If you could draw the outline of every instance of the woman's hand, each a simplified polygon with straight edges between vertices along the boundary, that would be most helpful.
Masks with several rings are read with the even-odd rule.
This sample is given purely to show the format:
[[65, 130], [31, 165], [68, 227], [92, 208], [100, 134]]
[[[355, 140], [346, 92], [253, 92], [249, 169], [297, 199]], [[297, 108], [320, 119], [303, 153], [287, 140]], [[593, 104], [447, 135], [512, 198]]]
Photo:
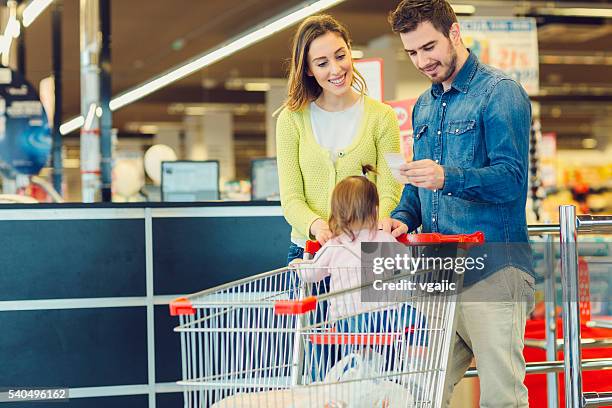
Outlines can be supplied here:
[[310, 234], [315, 237], [316, 240], [322, 245], [332, 238], [332, 234], [327, 223], [322, 219], [316, 219], [312, 224], [310, 228]]

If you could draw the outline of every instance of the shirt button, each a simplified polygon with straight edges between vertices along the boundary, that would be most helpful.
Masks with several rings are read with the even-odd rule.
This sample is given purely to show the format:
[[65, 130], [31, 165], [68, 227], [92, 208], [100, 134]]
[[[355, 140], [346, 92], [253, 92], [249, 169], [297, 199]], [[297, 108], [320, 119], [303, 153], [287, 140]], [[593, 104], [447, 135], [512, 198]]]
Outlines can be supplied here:
[[434, 189], [433, 192], [437, 192], [437, 189]]
[[453, 194], [451, 193], [446, 194], [449, 196], [450, 196]]
[[434, 161], [437, 163], [439, 163], [439, 160], [437, 159]]
[[432, 222], [435, 222], [435, 218], [432, 218]]
[[455, 133], [459, 133], [459, 129], [457, 129], [456, 128]]
[[338, 155], [340, 157], [341, 157], [345, 154], [343, 152], [339, 152]]
[[445, 107], [446, 105], [445, 101], [443, 104], [442, 102], [442, 106]]
[[439, 131], [438, 129], [437, 134], [440, 135], [441, 133], [440, 129]]

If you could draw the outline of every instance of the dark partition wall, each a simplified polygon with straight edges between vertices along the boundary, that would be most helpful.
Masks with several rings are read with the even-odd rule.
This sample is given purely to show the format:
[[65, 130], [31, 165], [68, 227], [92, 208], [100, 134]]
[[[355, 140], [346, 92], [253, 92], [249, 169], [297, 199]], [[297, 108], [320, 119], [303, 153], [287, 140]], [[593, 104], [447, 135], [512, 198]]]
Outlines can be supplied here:
[[[159, 407], [182, 406], [182, 393], [174, 383], [181, 376], [179, 336], [171, 330], [178, 324], [177, 319], [169, 316], [167, 302], [172, 298], [283, 266], [289, 242], [289, 228], [276, 205], [244, 206], [211, 205], [198, 207], [180, 206], [145, 208], [132, 205], [108, 207], [17, 208], [0, 207], [0, 395], [8, 387], [69, 387], [72, 395], [70, 402], [44, 403], [50, 407], [145, 407], [155, 405]], [[39, 403], [7, 403], [2, 406], [39, 406]]]
[[154, 218], [153, 223], [153, 239], [155, 282], [155, 294], [160, 295], [194, 292], [251, 275], [280, 267], [286, 260], [286, 255], [289, 244], [289, 231], [284, 219], [280, 217], [221, 217], [217, 218], [207, 217], [205, 218], [185, 218], [178, 222], [176, 218]]
[[0, 261], [0, 300], [52, 299], [132, 296], [145, 296], [145, 240], [143, 219], [113, 219], [93, 220], [38, 220], [34, 221], [22, 220], [16, 221], [4, 220], [0, 221], [0, 250], [2, 254]]

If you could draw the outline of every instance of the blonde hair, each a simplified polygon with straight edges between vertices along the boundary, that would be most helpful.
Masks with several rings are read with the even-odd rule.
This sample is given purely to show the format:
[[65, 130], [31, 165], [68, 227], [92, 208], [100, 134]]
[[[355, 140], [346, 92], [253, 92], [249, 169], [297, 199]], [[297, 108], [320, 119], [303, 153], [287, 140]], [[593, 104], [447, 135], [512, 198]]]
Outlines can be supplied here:
[[[329, 32], [335, 33], [341, 37], [347, 45], [349, 52], [351, 48], [351, 40], [348, 31], [344, 26], [331, 16], [322, 14], [309, 17], [302, 22], [294, 36], [292, 47], [292, 55], [290, 63], [290, 69], [288, 81], [288, 97], [284, 104], [290, 111], [297, 111], [301, 110], [309, 103], [317, 99], [323, 90], [314, 77], [308, 75], [308, 54], [311, 43], [317, 38]], [[365, 80], [361, 74], [357, 71], [353, 64], [353, 76], [351, 85], [363, 96], [367, 89]]]
[[331, 214], [328, 223], [330, 230], [334, 236], [338, 236], [344, 233], [349, 236], [351, 240], [355, 239], [355, 229], [361, 228], [373, 230], [377, 229], [378, 221], [378, 214], [379, 196], [377, 190], [376, 185], [365, 177], [366, 173], [371, 172], [376, 173], [371, 165], [366, 165], [361, 167], [365, 176], [349, 176], [337, 184], [333, 191], [331, 201]]

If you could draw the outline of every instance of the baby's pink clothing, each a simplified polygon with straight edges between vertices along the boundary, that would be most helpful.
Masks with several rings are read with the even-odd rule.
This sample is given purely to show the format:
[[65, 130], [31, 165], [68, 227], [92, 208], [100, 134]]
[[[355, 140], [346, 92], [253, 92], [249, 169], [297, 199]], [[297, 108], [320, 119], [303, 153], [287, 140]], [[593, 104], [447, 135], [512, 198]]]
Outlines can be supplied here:
[[[348, 235], [343, 234], [328, 241], [319, 251], [311, 263], [306, 262], [299, 264], [298, 271], [300, 278], [307, 282], [317, 282], [323, 280], [326, 276], [331, 276], [330, 283], [330, 293], [346, 289], [356, 288], [361, 285], [361, 242], [398, 242], [391, 234], [380, 230], [361, 230], [356, 232], [354, 241]], [[331, 318], [340, 318], [377, 309], [387, 304], [380, 302], [361, 303], [361, 288], [345, 294], [330, 298], [329, 311]]]

